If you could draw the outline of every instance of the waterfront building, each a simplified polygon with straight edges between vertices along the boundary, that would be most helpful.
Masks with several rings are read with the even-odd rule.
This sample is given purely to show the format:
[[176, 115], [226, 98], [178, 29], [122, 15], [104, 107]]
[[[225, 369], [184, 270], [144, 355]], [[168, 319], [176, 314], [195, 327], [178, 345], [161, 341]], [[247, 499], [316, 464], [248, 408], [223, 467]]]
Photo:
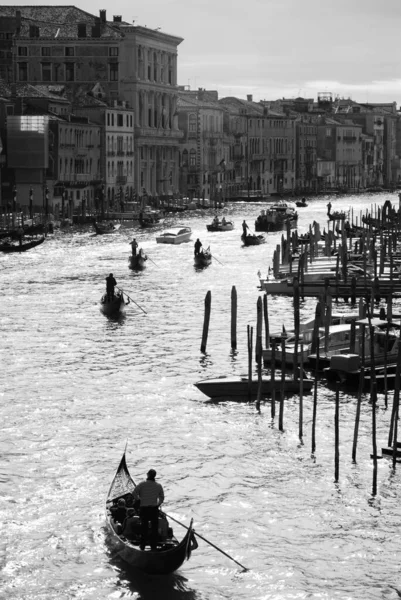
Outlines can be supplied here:
[[322, 187], [336, 187], [345, 191], [352, 190], [358, 190], [362, 185], [363, 178], [362, 155], [362, 127], [347, 119], [341, 122], [331, 117], [323, 116], [319, 120], [317, 126], [317, 158], [329, 162], [334, 161], [336, 170], [334, 182], [330, 174], [330, 180], [326, 179], [320, 183]]
[[125, 101], [114, 101], [113, 106], [108, 106], [100, 100], [88, 103], [92, 99], [84, 98], [85, 105], [74, 110], [77, 115], [86, 116], [90, 122], [98, 124], [101, 128], [100, 159], [99, 177], [101, 182], [98, 196], [105, 201], [105, 206], [124, 212], [127, 203], [134, 200], [135, 191], [134, 158], [134, 111], [128, 107]]
[[177, 48], [183, 39], [163, 32], [126, 23], [116, 14], [109, 23], [105, 10], [100, 10], [98, 17], [72, 6], [1, 6], [0, 11], [0, 36], [3, 40], [3, 53], [0, 63], [0, 70], [7, 81], [64, 85], [74, 107], [80, 105], [79, 98], [87, 94], [104, 101], [113, 108], [115, 101], [126, 101], [126, 107], [134, 110], [134, 132], [135, 136], [134, 161], [134, 180], [138, 193], [157, 195], [169, 194], [178, 189], [179, 142], [182, 136], [178, 128], [177, 99]]
[[296, 139], [296, 182], [295, 186], [298, 193], [310, 193], [318, 190], [317, 167], [317, 118], [309, 115], [302, 114], [295, 117]]
[[213, 94], [204, 90], [199, 90], [195, 93], [180, 88], [178, 103], [178, 124], [183, 133], [180, 148], [180, 192], [184, 195], [190, 197], [217, 199], [223, 199], [227, 197], [227, 187], [232, 169], [231, 163], [229, 159], [229, 146], [225, 143], [223, 127], [223, 118], [224, 112], [218, 101], [217, 93]]

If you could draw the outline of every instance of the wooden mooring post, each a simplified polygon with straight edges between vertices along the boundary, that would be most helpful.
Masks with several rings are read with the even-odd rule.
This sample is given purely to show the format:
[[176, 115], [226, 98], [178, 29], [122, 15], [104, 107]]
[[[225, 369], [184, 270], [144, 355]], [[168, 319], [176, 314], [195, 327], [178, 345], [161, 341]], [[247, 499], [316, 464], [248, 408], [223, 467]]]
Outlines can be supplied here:
[[232, 350], [237, 350], [237, 294], [236, 287], [232, 285], [231, 296], [231, 346]]
[[339, 479], [339, 384], [338, 381], [336, 386], [335, 409], [335, 417], [334, 421], [335, 425], [334, 430], [335, 428], [335, 476], [334, 481], [337, 483]]
[[275, 376], [276, 354], [276, 338], [272, 336], [271, 341], [271, 382], [272, 386], [271, 403], [271, 418], [274, 419], [275, 417], [275, 399], [276, 395], [275, 384]]
[[279, 418], [279, 426], [280, 432], [284, 430], [283, 422], [284, 412], [285, 383], [286, 363], [286, 354], [285, 339], [286, 338], [282, 337], [281, 342], [281, 350], [282, 354], [281, 367], [281, 384], [280, 395]]
[[205, 353], [206, 349], [208, 334], [210, 318], [211, 308], [211, 291], [208, 291], [205, 297], [205, 311], [204, 318], [203, 331], [201, 345], [201, 352]]
[[248, 325], [247, 328], [248, 353], [248, 396], [249, 400], [251, 398], [252, 380], [252, 359], [253, 337], [253, 327], [252, 327]]

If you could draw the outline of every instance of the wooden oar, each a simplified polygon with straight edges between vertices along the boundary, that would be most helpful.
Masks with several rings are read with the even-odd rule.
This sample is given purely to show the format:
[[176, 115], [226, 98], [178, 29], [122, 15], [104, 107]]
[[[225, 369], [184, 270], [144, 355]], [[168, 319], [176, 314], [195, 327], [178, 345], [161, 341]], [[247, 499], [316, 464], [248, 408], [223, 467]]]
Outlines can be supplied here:
[[213, 259], [214, 259], [220, 264], [223, 266], [224, 266], [223, 263], [220, 262], [215, 256], [216, 255], [211, 255]]
[[156, 267], [158, 267], [158, 266], [147, 254], [147, 258], [154, 264], [155, 264]]
[[128, 294], [118, 287], [116, 286], [119, 291], [127, 296], [129, 299], [131, 301], [146, 314], [148, 313], [134, 300]]
[[[201, 539], [220, 552], [241, 567], [244, 571], [248, 571], [249, 569], [247, 568], [217, 546], [195, 531], [194, 530], [195, 535]], [[163, 514], [169, 519], [173, 520], [174, 521], [182, 526], [186, 529], [190, 529], [187, 526], [176, 519], [172, 517], [166, 513], [161, 513]]]

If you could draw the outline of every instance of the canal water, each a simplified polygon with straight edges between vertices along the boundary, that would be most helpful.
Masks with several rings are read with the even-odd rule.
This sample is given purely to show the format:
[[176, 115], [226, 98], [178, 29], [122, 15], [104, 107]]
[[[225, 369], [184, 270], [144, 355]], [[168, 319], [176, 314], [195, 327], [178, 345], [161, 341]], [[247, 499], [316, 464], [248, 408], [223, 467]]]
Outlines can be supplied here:
[[[267, 234], [267, 244], [243, 248], [240, 238], [243, 218], [251, 227], [264, 204], [233, 203], [218, 212], [235, 221], [234, 231], [208, 234], [206, 227], [215, 211], [195, 211], [169, 217], [154, 230], [123, 228], [114, 236], [94, 236], [89, 227], [58, 231], [41, 246], [25, 254], [0, 256], [1, 281], [0, 470], [0, 598], [10, 600], [89, 600], [130, 598], [152, 600], [275, 600], [314, 599], [391, 600], [401, 597], [400, 552], [401, 468], [393, 472], [390, 460], [378, 460], [378, 493], [372, 496], [372, 412], [369, 397], [364, 395], [356, 464], [351, 460], [356, 398], [344, 388], [340, 394], [340, 478], [334, 483], [334, 389], [319, 381], [315, 453], [311, 451], [312, 395], [304, 398], [303, 440], [299, 440], [299, 401], [295, 396], [285, 400], [284, 432], [265, 401], [258, 412], [253, 404], [210, 403], [193, 384], [201, 378], [248, 373], [247, 325], [256, 326], [259, 272], [266, 274], [281, 233]], [[127, 463], [136, 482], [154, 467], [165, 490], [165, 512], [187, 525], [193, 517], [196, 531], [250, 569], [243, 574], [236, 564], [200, 539], [198, 549], [176, 574], [164, 579], [132, 575], [108, 549], [104, 523], [104, 501], [112, 478], [127, 442]], [[310, 198], [307, 208], [299, 208], [299, 231], [303, 234], [314, 219], [327, 228], [327, 204], [330, 199], [334, 210], [353, 209], [355, 214], [389, 198], [398, 206], [397, 194]], [[110, 271], [133, 300], [120, 320], [110, 320], [99, 312], [99, 302]], [[292, 299], [273, 297], [268, 299], [271, 327], [279, 329], [293, 325]], [[175, 247], [155, 243], [156, 233], [169, 225], [185, 224], [193, 228], [192, 242]], [[129, 243], [134, 235], [149, 257], [146, 270], [137, 274], [128, 269]], [[376, 411], [378, 447], [386, 446], [392, 397], [387, 410], [380, 394]], [[238, 294], [238, 348], [232, 353], [230, 345], [230, 302], [232, 285]], [[193, 266], [193, 243], [198, 237], [214, 256], [211, 266], [199, 271]], [[213, 298], [206, 354], [200, 353], [205, 297], [209, 290]], [[315, 299], [306, 299], [301, 308], [301, 319], [314, 315]], [[171, 523], [178, 538], [185, 532], [179, 525]]]

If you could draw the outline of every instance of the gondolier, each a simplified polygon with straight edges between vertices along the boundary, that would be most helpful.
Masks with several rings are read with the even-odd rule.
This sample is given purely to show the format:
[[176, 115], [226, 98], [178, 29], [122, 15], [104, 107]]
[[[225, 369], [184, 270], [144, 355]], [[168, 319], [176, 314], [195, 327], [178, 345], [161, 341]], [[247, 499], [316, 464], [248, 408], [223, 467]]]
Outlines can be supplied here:
[[198, 238], [195, 243], [194, 246], [194, 254], [195, 256], [199, 255], [202, 244]]
[[117, 282], [114, 277], [112, 272], [111, 272], [107, 278], [106, 276], [106, 293], [109, 298], [113, 298], [114, 296], [114, 288], [117, 284]]
[[155, 481], [156, 473], [155, 469], [150, 469], [147, 474], [147, 479], [136, 486], [134, 490], [134, 498], [140, 501], [141, 533], [141, 538], [140, 549], [144, 551], [147, 540], [148, 523], [151, 522], [151, 533], [150, 544], [152, 550], [156, 550], [157, 546], [159, 508], [164, 500], [164, 492], [161, 484]]
[[138, 243], [137, 242], [135, 238], [134, 237], [131, 243], [132, 252], [132, 256], [136, 256], [137, 252]]

